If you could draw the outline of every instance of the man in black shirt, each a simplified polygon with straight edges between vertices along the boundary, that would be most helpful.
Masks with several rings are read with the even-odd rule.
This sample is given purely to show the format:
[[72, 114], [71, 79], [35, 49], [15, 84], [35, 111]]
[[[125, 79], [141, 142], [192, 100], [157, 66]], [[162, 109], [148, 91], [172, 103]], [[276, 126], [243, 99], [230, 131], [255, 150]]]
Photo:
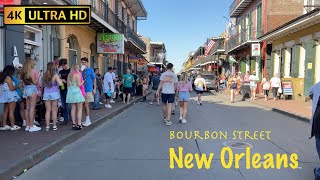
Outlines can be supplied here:
[[67, 87], [67, 82], [68, 76], [70, 72], [70, 69], [68, 64], [68, 60], [66, 59], [60, 59], [59, 64], [59, 65], [64, 69], [60, 70], [59, 75], [63, 83], [65, 88], [63, 89], [64, 90], [60, 89], [61, 98], [61, 102], [63, 107], [63, 114], [64, 120], [63, 124], [66, 125], [71, 121], [71, 110], [70, 105], [66, 103]]

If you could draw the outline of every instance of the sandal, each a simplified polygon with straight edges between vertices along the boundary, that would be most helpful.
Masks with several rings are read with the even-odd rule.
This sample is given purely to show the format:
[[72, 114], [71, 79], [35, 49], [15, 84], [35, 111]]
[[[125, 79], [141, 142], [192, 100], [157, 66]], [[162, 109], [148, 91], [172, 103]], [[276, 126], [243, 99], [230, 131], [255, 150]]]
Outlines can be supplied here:
[[76, 130], [80, 130], [84, 127], [81, 125], [77, 125], [76, 128]]
[[56, 131], [58, 129], [57, 126], [54, 126], [53, 129], [53, 131]]
[[72, 130], [76, 130], [76, 124], [72, 124]]

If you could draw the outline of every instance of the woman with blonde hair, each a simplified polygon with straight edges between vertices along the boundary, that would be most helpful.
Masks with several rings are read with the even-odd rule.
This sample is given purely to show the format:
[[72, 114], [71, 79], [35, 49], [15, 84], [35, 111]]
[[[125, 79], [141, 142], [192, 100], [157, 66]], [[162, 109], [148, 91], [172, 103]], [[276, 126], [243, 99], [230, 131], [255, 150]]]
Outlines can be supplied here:
[[186, 76], [180, 76], [179, 81], [177, 84], [177, 87], [176, 96], [178, 96], [178, 100], [180, 104], [180, 115], [179, 122], [183, 123], [183, 124], [187, 122], [186, 119], [187, 112], [188, 108], [188, 103], [190, 100], [190, 93], [192, 90], [192, 86], [191, 82], [187, 80], [188, 79], [184, 77]]
[[43, 99], [45, 102], [46, 111], [45, 115], [46, 125], [46, 131], [50, 131], [50, 116], [52, 112], [53, 127], [53, 131], [57, 130], [57, 119], [58, 101], [60, 98], [60, 93], [59, 86], [61, 86], [64, 90], [64, 86], [61, 80], [56, 72], [56, 66], [53, 62], [49, 62], [47, 65], [47, 70], [43, 76], [42, 87], [44, 87]]
[[82, 112], [83, 104], [85, 101], [83, 93], [81, 91], [80, 87], [83, 86], [84, 81], [82, 81], [82, 76], [80, 72], [80, 68], [79, 65], [73, 65], [71, 69], [71, 71], [68, 77], [68, 81], [67, 82], [68, 86], [67, 90], [68, 88], [66, 99], [66, 103], [70, 103], [71, 105], [71, 109], [72, 125], [72, 129], [75, 130], [81, 130], [82, 128], [81, 122], [82, 118]]
[[37, 89], [36, 85], [38, 81], [38, 80], [35, 75], [35, 71], [34, 69], [35, 65], [35, 61], [31, 59], [26, 59], [24, 64], [22, 68], [22, 72], [21, 77], [25, 85], [24, 89], [23, 96], [26, 100], [26, 113], [25, 111], [26, 119], [26, 126], [25, 130], [31, 132], [39, 131], [42, 129], [41, 128], [34, 125], [35, 112], [37, 97]]

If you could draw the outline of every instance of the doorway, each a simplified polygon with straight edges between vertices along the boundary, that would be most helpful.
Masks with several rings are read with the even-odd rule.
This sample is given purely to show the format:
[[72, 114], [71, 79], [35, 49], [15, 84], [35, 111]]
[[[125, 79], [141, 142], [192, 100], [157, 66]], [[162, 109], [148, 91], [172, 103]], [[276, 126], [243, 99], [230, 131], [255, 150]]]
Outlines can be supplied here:
[[69, 66], [72, 67], [72, 66], [77, 64], [77, 51], [73, 49], [69, 49]]

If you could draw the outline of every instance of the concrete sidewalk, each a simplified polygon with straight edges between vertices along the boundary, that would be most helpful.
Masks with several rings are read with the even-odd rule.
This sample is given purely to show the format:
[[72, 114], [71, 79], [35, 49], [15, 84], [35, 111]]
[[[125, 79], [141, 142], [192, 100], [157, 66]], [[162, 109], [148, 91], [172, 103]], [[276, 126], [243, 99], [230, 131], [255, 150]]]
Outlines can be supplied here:
[[[292, 117], [305, 121], [309, 122], [311, 118], [312, 112], [312, 101], [309, 101], [305, 102], [302, 100], [284, 100], [282, 99], [274, 101], [270, 98], [268, 101], [264, 101], [264, 96], [260, 94], [258, 94], [256, 100], [246, 99], [246, 102], [249, 102], [257, 105], [262, 106], [269, 108], [273, 111]], [[226, 92], [221, 93], [223, 94], [217, 93], [218, 96], [224, 96], [225, 99], [230, 101], [230, 95]], [[236, 95], [236, 101], [239, 102], [241, 101], [242, 95]]]
[[83, 129], [79, 131], [75, 131], [71, 130], [71, 123], [67, 126], [59, 125], [57, 131], [52, 131], [46, 132], [43, 125], [41, 131], [32, 133], [23, 130], [13, 131], [0, 131], [2, 144], [1, 148], [0, 169], [0, 180], [13, 179], [13, 177], [20, 174], [24, 171], [32, 167], [55, 153], [65, 146], [73, 142], [86, 134], [90, 131], [97, 127], [104, 122], [110, 119], [116, 115], [122, 112], [129, 107], [137, 102], [141, 100], [141, 97], [136, 97], [135, 99], [131, 100], [130, 104], [123, 104], [122, 102], [118, 102], [114, 104], [112, 104], [113, 108], [111, 109], [105, 109], [104, 107], [100, 110], [91, 111], [91, 117], [92, 125]]

